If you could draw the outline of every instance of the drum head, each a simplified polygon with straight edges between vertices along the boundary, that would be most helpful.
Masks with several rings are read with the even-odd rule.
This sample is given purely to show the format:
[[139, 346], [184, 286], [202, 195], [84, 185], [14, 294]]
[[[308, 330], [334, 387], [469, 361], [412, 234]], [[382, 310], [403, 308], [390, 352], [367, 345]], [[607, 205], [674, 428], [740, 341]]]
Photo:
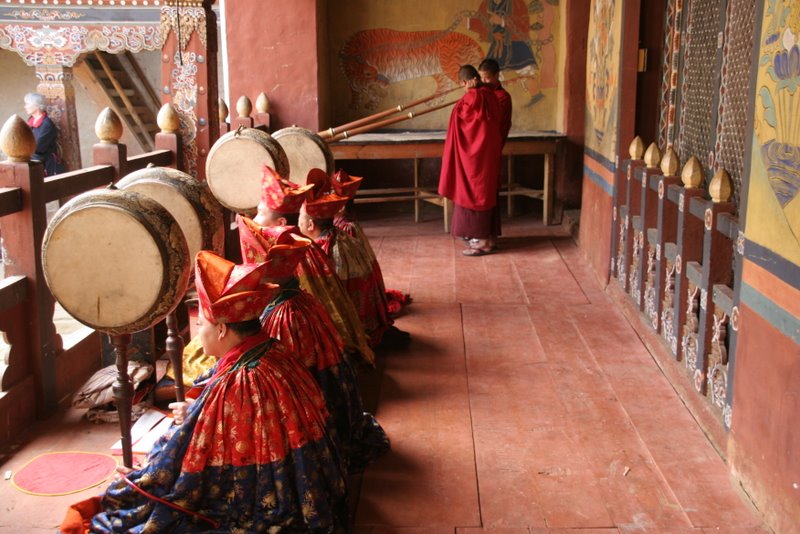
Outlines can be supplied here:
[[178, 224], [166, 210], [154, 201], [139, 194], [122, 191], [92, 191], [75, 198], [58, 211], [47, 228], [42, 247], [42, 258], [45, 277], [53, 295], [69, 314], [87, 326], [112, 334], [131, 333], [152, 326], [172, 310], [186, 291], [191, 264], [185, 239]]
[[288, 176], [290, 167], [284, 150], [270, 135], [259, 130], [251, 128], [225, 134], [211, 147], [206, 163], [206, 179], [213, 195], [221, 204], [232, 211], [247, 214], [254, 214], [261, 196], [262, 169], [265, 164], [272, 168], [281, 176]]
[[314, 168], [322, 169], [330, 176], [334, 170], [334, 158], [326, 142], [314, 132], [303, 128], [295, 127], [289, 127], [279, 130], [273, 134], [274, 139], [282, 146], [288, 158], [290, 167], [290, 180], [300, 185], [305, 185], [308, 172]]
[[137, 171], [128, 175], [116, 184], [118, 188], [143, 194], [162, 205], [176, 219], [187, 241], [190, 258], [194, 258], [199, 250], [211, 250], [218, 253], [222, 253], [224, 233], [222, 208], [210, 192], [207, 185], [178, 170], [161, 167], [152, 167]]

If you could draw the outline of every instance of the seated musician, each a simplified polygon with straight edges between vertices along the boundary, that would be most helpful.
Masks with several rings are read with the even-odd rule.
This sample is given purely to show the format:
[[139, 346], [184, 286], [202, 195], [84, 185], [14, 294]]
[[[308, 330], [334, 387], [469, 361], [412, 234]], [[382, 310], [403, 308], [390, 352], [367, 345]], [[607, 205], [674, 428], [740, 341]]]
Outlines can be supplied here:
[[[354, 304], [328, 255], [313, 241], [305, 256], [299, 261], [296, 274], [302, 288], [320, 301], [328, 312], [344, 342], [347, 354], [355, 356], [351, 363], [373, 366], [375, 359], [374, 353], [368, 342], [365, 330]], [[262, 177], [262, 194], [254, 222], [261, 226], [289, 226], [296, 229], [301, 205], [305, 201], [306, 195], [313, 185], [301, 187], [281, 177], [270, 167], [264, 166]]]
[[[380, 266], [373, 249], [363, 229], [353, 214], [353, 200], [359, 187], [363, 181], [362, 177], [351, 176], [341, 169], [331, 177], [331, 184], [335, 193], [348, 198], [348, 203], [334, 216], [334, 225], [342, 231], [360, 242], [367, 251], [372, 259], [374, 277], [378, 278], [381, 285], [385, 286]], [[392, 316], [397, 316], [403, 307], [411, 301], [410, 296], [397, 290], [385, 290], [388, 303], [388, 308]]]
[[375, 347], [380, 344], [387, 332], [386, 345], [406, 346], [409, 340], [408, 334], [393, 327], [393, 321], [389, 314], [385, 290], [382, 281], [375, 276], [371, 255], [362, 244], [337, 228], [333, 222], [334, 215], [340, 211], [348, 199], [331, 192], [332, 186], [325, 172], [312, 173], [308, 177], [309, 183], [314, 183], [314, 187], [310, 192], [301, 208], [298, 227], [303, 233], [319, 244], [332, 260], [339, 275], [356, 307], [360, 318], [367, 332], [371, 346]]
[[141, 532], [248, 531], [332, 532], [347, 528], [345, 472], [336, 446], [331, 439], [332, 425], [323, 396], [313, 378], [288, 349], [261, 331], [259, 316], [280, 290], [278, 286], [261, 282], [269, 266], [262, 264], [237, 266], [211, 252], [201, 251], [196, 258], [196, 279], [200, 308], [199, 333], [205, 353], [221, 355], [199, 397], [192, 403], [172, 403], [176, 424], [158, 441], [143, 468], [124, 473], [108, 487], [103, 500], [103, 511], [92, 519], [92, 532]]
[[261, 319], [263, 332], [279, 340], [291, 351], [301, 357], [301, 361], [316, 379], [325, 397], [329, 412], [333, 415], [338, 439], [350, 473], [360, 472], [374, 459], [390, 449], [389, 438], [371, 414], [365, 412], [357, 384], [355, 370], [345, 358], [343, 343], [328, 313], [319, 301], [301, 288], [295, 273], [298, 262], [312, 245], [311, 241], [301, 236], [296, 227], [262, 227], [246, 217], [239, 216], [238, 221], [242, 256], [249, 263], [267, 262], [267, 281], [280, 285], [281, 291], [265, 309]]

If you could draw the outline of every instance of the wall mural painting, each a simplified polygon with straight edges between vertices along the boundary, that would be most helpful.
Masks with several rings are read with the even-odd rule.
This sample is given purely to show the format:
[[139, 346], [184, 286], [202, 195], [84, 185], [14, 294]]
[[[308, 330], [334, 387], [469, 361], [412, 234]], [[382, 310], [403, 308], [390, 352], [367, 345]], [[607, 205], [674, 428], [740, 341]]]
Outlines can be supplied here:
[[[788, 258], [793, 256], [788, 251], [797, 253], [800, 242], [800, 140], [800, 5], [794, 0], [770, 0], [765, 2], [758, 73], [753, 160], [751, 168], [751, 186], [748, 201], [747, 234], [771, 236], [763, 244]], [[759, 213], [750, 213], [751, 204], [756, 209], [760, 207], [780, 214], [786, 221], [770, 221]], [[780, 209], [773, 209], [760, 198], [764, 193], [773, 195]], [[781, 242], [780, 226], [788, 226], [790, 243]], [[758, 188], [765, 180], [770, 187]]]
[[614, 162], [617, 148], [618, 98], [619, 93], [618, 76], [620, 61], [621, 2], [617, 0], [594, 0], [591, 7], [588, 42], [587, 61], [587, 79], [586, 100], [587, 104], [586, 127], [586, 145], [597, 153]]
[[[456, 10], [448, 27], [442, 30], [408, 31], [386, 28], [365, 29], [350, 34], [339, 51], [339, 62], [349, 88], [349, 109], [357, 114], [398, 105], [398, 101], [389, 101], [391, 85], [412, 80], [432, 79], [435, 85], [431, 94], [415, 94], [415, 99], [446, 91], [458, 87], [458, 68], [464, 64], [478, 65], [486, 56], [498, 60], [504, 85], [511, 94], [515, 109], [540, 108], [547, 95], [542, 90], [556, 88], [554, 37], [559, 0], [481, 0], [475, 10]], [[523, 122], [519, 126], [530, 129], [532, 125]]]

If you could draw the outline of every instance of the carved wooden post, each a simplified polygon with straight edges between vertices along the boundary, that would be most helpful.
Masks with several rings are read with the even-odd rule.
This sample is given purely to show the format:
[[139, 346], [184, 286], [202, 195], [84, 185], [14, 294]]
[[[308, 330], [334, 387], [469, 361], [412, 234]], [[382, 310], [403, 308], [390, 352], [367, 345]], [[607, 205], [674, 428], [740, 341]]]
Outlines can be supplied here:
[[254, 122], [256, 126], [263, 127], [266, 131], [270, 132], [270, 124], [269, 101], [265, 93], [261, 92], [257, 98], [255, 106], [256, 110]]
[[168, 103], [162, 106], [157, 116], [157, 123], [161, 131], [155, 135], [155, 148], [158, 150], [170, 150], [174, 155], [173, 163], [170, 167], [182, 170], [183, 161], [182, 146], [180, 135], [180, 119], [173, 105]]
[[[655, 175], [650, 177], [649, 189], [658, 192], [654, 211], [655, 219], [655, 227], [648, 227], [647, 233], [648, 249], [648, 263], [643, 302], [643, 309], [645, 314], [649, 319], [654, 330], [658, 332], [661, 328], [661, 318], [666, 268], [666, 260], [663, 251], [666, 242], [674, 242], [677, 228], [677, 197], [681, 180], [676, 174], [679, 166], [677, 155], [672, 147], [668, 147], [660, 165], [661, 175]], [[674, 197], [673, 201], [668, 200], [671, 193]]]
[[211, 7], [213, 0], [182, 0], [178, 2], [162, 2], [161, 15], [162, 56], [162, 103], [171, 103], [179, 114], [181, 125], [183, 163], [177, 167], [201, 180], [205, 179], [205, 160], [211, 146], [219, 136], [218, 122], [217, 62], [217, 17]]
[[95, 132], [100, 142], [94, 145], [92, 152], [94, 165], [111, 165], [115, 170], [115, 181], [118, 180], [127, 173], [127, 147], [119, 142], [123, 132], [123, 127], [119, 116], [107, 106], [99, 114], [95, 124]]
[[230, 124], [226, 121], [229, 113], [228, 107], [222, 98], [220, 98], [219, 101], [218, 113], [219, 117], [219, 124], [220, 136], [223, 135], [231, 130]]
[[184, 347], [184, 343], [179, 330], [175, 309], [166, 317], [167, 334], [166, 343], [166, 351], [170, 360], [174, 376], [175, 386], [176, 400], [182, 403], [185, 399], [183, 379], [183, 363], [182, 359]]
[[662, 314], [663, 334], [676, 358], [681, 360], [682, 354], [680, 345], [683, 327], [686, 317], [687, 303], [684, 297], [688, 283], [684, 266], [687, 261], [696, 261], [701, 257], [702, 251], [703, 227], [702, 219], [689, 214], [690, 202], [692, 198], [703, 196], [704, 192], [700, 187], [704, 180], [702, 165], [693, 155], [683, 168], [681, 176], [684, 186], [678, 196], [678, 223], [676, 235], [676, 243], [665, 243], [665, 249], [668, 263], [668, 271], [674, 284], [670, 293], [669, 281], [665, 289], [664, 310]]
[[74, 89], [72, 83], [73, 76], [72, 68], [59, 65], [42, 65], [36, 65], [35, 74], [39, 81], [37, 91], [45, 96], [48, 102], [47, 109], [48, 115], [59, 128], [59, 143], [61, 147], [61, 154], [66, 170], [76, 170], [82, 168], [79, 138], [79, 132], [75, 102]]
[[660, 173], [659, 165], [661, 158], [661, 154], [655, 143], [651, 143], [646, 152], [644, 158], [646, 168], [637, 168], [633, 176], [639, 196], [639, 214], [632, 217], [633, 231], [633, 243], [629, 279], [629, 292], [639, 308], [643, 310], [643, 288], [646, 276], [652, 265], [652, 259], [649, 255], [645, 257], [650, 252], [646, 246], [646, 234], [649, 228], [655, 227], [656, 204], [657, 200], [655, 193], [648, 185], [651, 177]]
[[58, 400], [56, 394], [55, 355], [60, 349], [60, 338], [56, 333], [53, 321], [54, 301], [46, 285], [41, 260], [40, 250], [47, 224], [44, 197], [44, 170], [42, 164], [29, 161], [36, 148], [36, 141], [27, 123], [16, 115], [12, 115], [0, 131], [0, 146], [8, 159], [0, 164], [0, 187], [17, 187], [21, 189], [23, 210], [4, 216], [2, 226], [5, 276], [24, 276], [27, 280], [28, 299], [25, 312], [28, 332], [31, 361], [24, 366], [32, 368], [35, 377], [38, 403], [37, 412], [41, 418], [56, 410]]
[[[632, 142], [629, 148], [631, 159], [624, 162], [617, 176], [612, 220], [616, 223], [612, 237], [612, 255], [614, 264], [612, 270], [623, 290], [627, 290], [627, 278], [630, 253], [632, 246], [630, 235], [631, 222], [630, 217], [630, 183], [634, 169], [644, 165], [642, 158], [644, 151], [643, 141], [637, 136]], [[621, 176], [625, 176], [624, 181]]]
[[127, 371], [128, 363], [127, 349], [132, 337], [131, 334], [110, 335], [109, 337], [114, 348], [117, 373], [117, 378], [112, 388], [119, 417], [124, 466], [132, 467], [131, 411], [134, 388]]
[[232, 118], [231, 123], [231, 129], [236, 129], [242, 126], [250, 128], [255, 127], [255, 120], [250, 116], [252, 111], [252, 104], [250, 100], [247, 96], [243, 95], [237, 100], [236, 109], [238, 115], [236, 118]]
[[687, 369], [692, 373], [696, 390], [706, 395], [706, 384], [708, 365], [706, 356], [710, 353], [715, 316], [713, 303], [708, 300], [713, 298], [714, 286], [718, 284], [727, 286], [732, 285], [733, 242], [725, 235], [717, 230], [719, 215], [723, 213], [733, 213], [736, 206], [729, 201], [732, 194], [732, 187], [730, 177], [724, 169], [719, 169], [709, 184], [709, 190], [713, 201], [703, 201], [697, 198], [691, 201], [702, 206], [705, 231], [703, 245], [702, 265], [693, 262], [689, 263], [699, 276], [700, 301], [694, 363], [686, 360]]

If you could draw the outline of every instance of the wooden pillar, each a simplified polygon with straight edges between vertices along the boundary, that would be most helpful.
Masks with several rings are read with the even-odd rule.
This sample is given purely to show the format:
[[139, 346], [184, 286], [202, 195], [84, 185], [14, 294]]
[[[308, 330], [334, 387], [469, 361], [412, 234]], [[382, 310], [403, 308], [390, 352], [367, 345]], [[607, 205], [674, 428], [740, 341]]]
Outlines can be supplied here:
[[171, 103], [180, 117], [183, 153], [183, 160], [177, 167], [201, 180], [205, 179], [205, 162], [209, 149], [219, 136], [217, 77], [217, 45], [216, 16], [211, 8], [212, 0], [183, 0], [172, 6], [163, 6], [161, 12], [162, 56], [162, 104]]
[[[666, 243], [665, 248], [668, 261], [672, 263], [673, 290], [671, 296], [671, 308], [668, 314], [662, 316], [664, 323], [663, 333], [676, 359], [682, 359], [681, 343], [687, 308], [686, 289], [688, 284], [687, 271], [684, 267], [687, 262], [700, 260], [702, 254], [703, 232], [703, 220], [690, 213], [691, 198], [702, 197], [705, 192], [698, 187], [704, 182], [700, 161], [694, 155], [684, 167], [682, 174], [683, 187], [678, 196], [678, 222], [676, 236], [676, 243]], [[667, 307], [665, 301], [665, 313]]]
[[638, 213], [632, 217], [633, 234], [632, 255], [629, 271], [629, 293], [639, 308], [643, 310], [643, 292], [644, 280], [648, 269], [646, 238], [647, 230], [655, 225], [655, 218], [656, 198], [654, 193], [648, 186], [651, 177], [660, 173], [659, 167], [661, 155], [656, 143], [652, 143], [645, 154], [645, 161], [646, 167], [637, 169], [633, 175], [634, 189], [638, 192], [639, 198], [638, 203], [639, 209]]
[[100, 142], [93, 145], [93, 165], [111, 165], [115, 171], [115, 182], [127, 174], [127, 146], [118, 142], [123, 133], [123, 127], [119, 116], [107, 106], [99, 114], [95, 124], [95, 132]]
[[22, 210], [3, 217], [3, 237], [5, 276], [26, 276], [28, 294], [25, 317], [29, 334], [29, 353], [36, 383], [37, 413], [42, 418], [54, 412], [57, 406], [55, 356], [61, 349], [61, 342], [53, 323], [54, 301], [45, 282], [40, 251], [47, 224], [44, 197], [44, 170], [41, 163], [29, 161], [37, 145], [32, 131], [23, 119], [14, 114], [5, 124], [0, 132], [0, 147], [9, 159], [0, 164], [0, 187], [20, 187], [22, 199]]
[[59, 129], [59, 143], [61, 147], [61, 156], [67, 171], [79, 170], [82, 166], [80, 150], [78, 125], [74, 91], [72, 83], [73, 77], [72, 68], [58, 65], [37, 65], [34, 70], [38, 80], [37, 91], [47, 97], [47, 113]]
[[[650, 182], [650, 189], [657, 191], [657, 198], [655, 210], [656, 223], [654, 228], [648, 228], [647, 232], [648, 250], [648, 259], [652, 258], [653, 264], [652, 273], [648, 275], [645, 284], [644, 305], [644, 313], [649, 318], [654, 331], [661, 331], [661, 319], [667, 263], [664, 251], [665, 243], [670, 242], [674, 243], [676, 239], [677, 219], [677, 195], [679, 191], [678, 186], [681, 182], [680, 178], [676, 175], [678, 168], [677, 153], [669, 146], [661, 162], [661, 176], [652, 176]], [[670, 191], [674, 192], [676, 198], [671, 201], [669, 197]]]
[[631, 225], [630, 215], [631, 207], [630, 183], [635, 169], [644, 166], [643, 156], [644, 152], [643, 141], [637, 136], [631, 143], [629, 147], [630, 160], [625, 160], [616, 173], [612, 218], [612, 237], [611, 241], [613, 262], [612, 273], [617, 279], [623, 290], [627, 291], [628, 269], [631, 248], [632, 244], [629, 236]]
[[[731, 179], [725, 170], [720, 169], [715, 175], [709, 186], [712, 196], [712, 201], [704, 201], [704, 224], [705, 230], [700, 278], [700, 305], [697, 336], [696, 359], [693, 366], [689, 366], [689, 371], [693, 373], [694, 383], [698, 392], [706, 394], [707, 376], [709, 368], [707, 356], [711, 353], [712, 335], [715, 320], [713, 300], [714, 285], [732, 286], [733, 260], [733, 242], [728, 236], [718, 230], [719, 214], [733, 214], [736, 205], [729, 201], [732, 193]], [[715, 185], [719, 182], [725, 182], [724, 194], [715, 194]]]

